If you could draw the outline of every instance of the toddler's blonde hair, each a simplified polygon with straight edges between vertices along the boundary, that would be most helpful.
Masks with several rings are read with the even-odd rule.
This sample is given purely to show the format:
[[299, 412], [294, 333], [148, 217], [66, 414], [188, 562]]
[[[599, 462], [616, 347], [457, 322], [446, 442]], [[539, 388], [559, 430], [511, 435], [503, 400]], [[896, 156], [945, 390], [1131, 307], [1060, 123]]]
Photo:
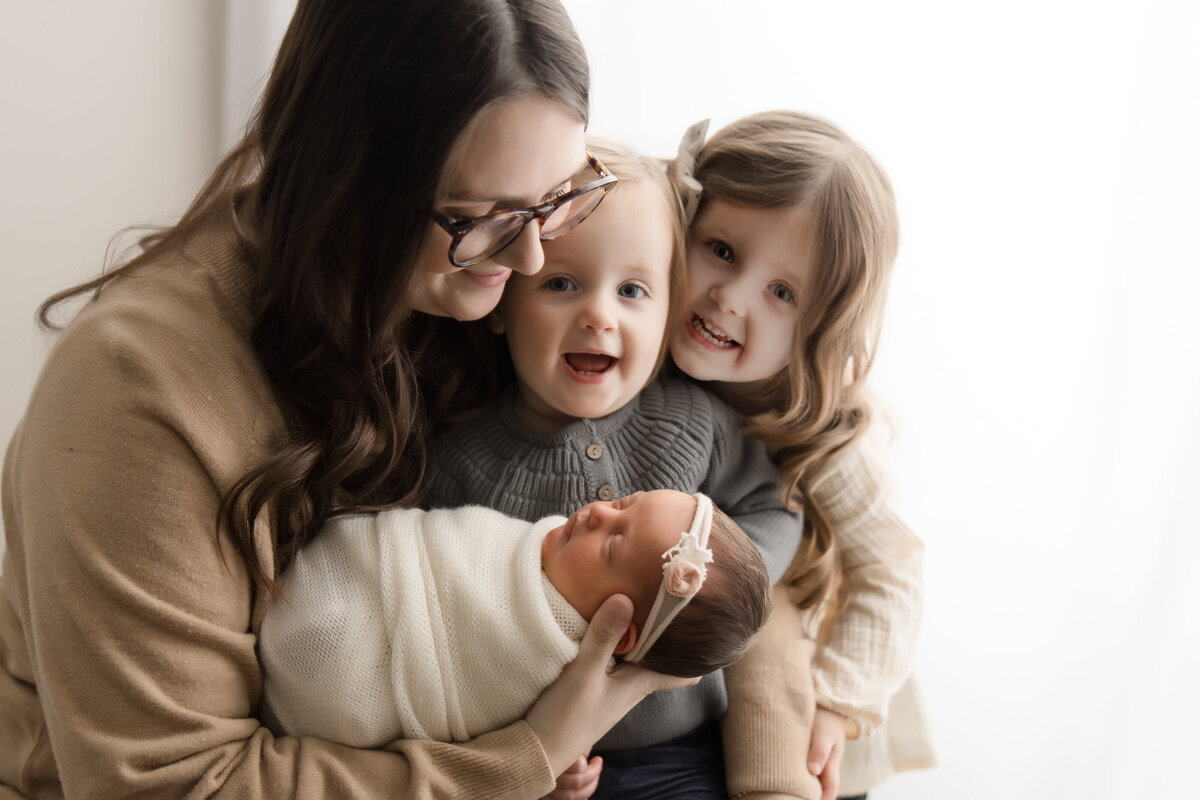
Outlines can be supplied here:
[[[666, 174], [665, 166], [660, 160], [636, 153], [619, 143], [598, 137], [588, 136], [588, 149], [618, 178], [618, 182], [610, 191], [610, 195], [618, 195], [624, 186], [643, 181], [649, 182], [661, 192], [667, 221], [671, 228], [672, 253], [669, 268], [669, 307], [668, 324], [674, 320], [683, 301], [686, 277], [686, 228], [681, 201]], [[655, 376], [665, 360], [668, 337], [665, 330], [655, 370]], [[612, 196], [602, 202], [613, 202]]]

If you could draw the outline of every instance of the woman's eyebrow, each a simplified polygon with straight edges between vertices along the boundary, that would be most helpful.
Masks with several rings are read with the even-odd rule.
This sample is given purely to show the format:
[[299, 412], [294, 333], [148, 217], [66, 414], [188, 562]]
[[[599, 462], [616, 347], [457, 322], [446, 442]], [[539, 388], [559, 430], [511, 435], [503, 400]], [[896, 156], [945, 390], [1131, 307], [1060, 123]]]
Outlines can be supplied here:
[[[510, 197], [489, 197], [475, 189], [468, 187], [456, 187], [446, 193], [444, 200], [448, 203], [474, 204], [491, 203], [498, 208], [522, 208], [530, 204], [522, 198]], [[564, 186], [569, 187], [574, 177], [589, 167], [586, 156], [580, 165], [569, 175], [545, 193], [531, 205], [536, 205], [548, 201], [556, 196]]]

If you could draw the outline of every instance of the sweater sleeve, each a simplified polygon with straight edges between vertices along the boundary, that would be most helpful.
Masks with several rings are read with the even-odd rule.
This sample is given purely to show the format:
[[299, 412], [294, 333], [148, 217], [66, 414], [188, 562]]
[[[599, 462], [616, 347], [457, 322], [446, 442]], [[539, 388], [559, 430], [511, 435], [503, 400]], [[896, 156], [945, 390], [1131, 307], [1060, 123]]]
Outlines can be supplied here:
[[790, 563], [801, 540], [803, 521], [802, 515], [787, 511], [783, 506], [778, 473], [761, 442], [741, 433], [743, 420], [732, 408], [708, 393], [698, 389], [711, 405], [713, 445], [709, 471], [699, 490], [710, 496], [717, 505], [740, 525], [761, 550], [772, 584], [779, 580]]
[[721, 722], [727, 786], [730, 796], [748, 792], [773, 792], [807, 800], [819, 800], [822, 789], [816, 777], [806, 770], [815, 708], [811, 669], [814, 641], [806, 634], [810, 615], [791, 603], [784, 587], [775, 586], [771, 615], [740, 660], [724, 670], [730, 708]]
[[[60, 780], [65, 796], [261, 798], [540, 796], [554, 785], [537, 736], [521, 721], [462, 745], [403, 740], [380, 750], [356, 749], [317, 739], [275, 737], [257, 719], [262, 680], [252, 623], [256, 593], [245, 563], [226, 531], [214, 532], [221, 494], [246, 468], [247, 452], [261, 448], [273, 404], [268, 390], [243, 376], [255, 368], [212, 328], [216, 314], [187, 314], [187, 302], [168, 306], [170, 324], [145, 317], [140, 295], [131, 314], [71, 326], [50, 358], [4, 464], [4, 521], [8, 541], [2, 599], [13, 608], [22, 636], [4, 627], [1, 697], [14, 687], [37, 687], [28, 720], [32, 744], [0, 756], [0, 780], [33, 795], [34, 784]], [[270, 551], [260, 539], [259, 550], [270, 561]]]
[[811, 492], [826, 511], [838, 542], [842, 581], [837, 595], [838, 608], [823, 644], [818, 648], [812, 668], [818, 704], [845, 715], [858, 724], [861, 735], [869, 735], [886, 717], [888, 701], [911, 674], [921, 613], [923, 544], [897, 516], [890, 502], [887, 479], [878, 452], [877, 433], [870, 432], [847, 448], [813, 484]]

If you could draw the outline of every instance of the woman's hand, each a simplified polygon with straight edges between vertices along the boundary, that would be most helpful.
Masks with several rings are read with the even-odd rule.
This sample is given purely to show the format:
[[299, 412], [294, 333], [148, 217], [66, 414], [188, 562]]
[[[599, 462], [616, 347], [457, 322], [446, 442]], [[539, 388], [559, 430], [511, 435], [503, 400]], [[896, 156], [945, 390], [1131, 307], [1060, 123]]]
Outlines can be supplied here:
[[820, 780], [822, 788], [821, 800], [836, 800], [840, 773], [840, 767], [845, 745], [847, 730], [847, 718], [841, 714], [818, 706], [815, 713], [808, 759], [808, 770]]
[[549, 794], [544, 796], [542, 800], [586, 800], [597, 790], [603, 759], [599, 756], [592, 757], [589, 761], [588, 754], [581, 756], [563, 773], [558, 778], [555, 790]]
[[633, 605], [629, 597], [617, 594], [607, 599], [596, 612], [581, 643], [579, 655], [543, 693], [527, 713], [525, 719], [539, 738], [553, 773], [559, 775], [565, 771], [605, 733], [642, 699], [654, 691], [694, 685], [700, 678], [681, 678], [663, 675], [629, 664], [619, 664], [610, 672], [607, 667], [617, 645], [632, 619]]

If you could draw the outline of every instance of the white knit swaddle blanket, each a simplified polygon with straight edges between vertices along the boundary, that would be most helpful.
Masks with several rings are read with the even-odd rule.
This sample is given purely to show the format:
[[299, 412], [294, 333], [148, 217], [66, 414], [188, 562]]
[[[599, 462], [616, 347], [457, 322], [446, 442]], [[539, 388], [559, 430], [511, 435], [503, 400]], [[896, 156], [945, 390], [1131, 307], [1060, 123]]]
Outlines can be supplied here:
[[259, 650], [264, 672], [264, 716], [287, 735], [310, 735], [359, 747], [377, 747], [397, 739], [422, 738], [460, 742], [516, 721], [576, 655], [586, 622], [547, 581], [540, 565], [540, 546], [546, 532], [562, 522], [559, 516], [528, 524], [483, 507], [431, 510], [405, 509], [335, 518], [300, 553], [285, 575], [284, 598], [270, 607], [260, 629]]

